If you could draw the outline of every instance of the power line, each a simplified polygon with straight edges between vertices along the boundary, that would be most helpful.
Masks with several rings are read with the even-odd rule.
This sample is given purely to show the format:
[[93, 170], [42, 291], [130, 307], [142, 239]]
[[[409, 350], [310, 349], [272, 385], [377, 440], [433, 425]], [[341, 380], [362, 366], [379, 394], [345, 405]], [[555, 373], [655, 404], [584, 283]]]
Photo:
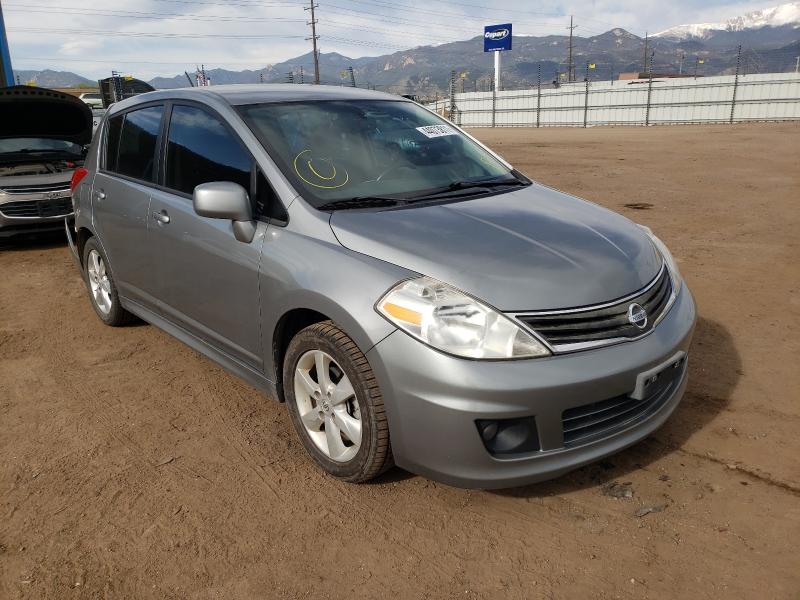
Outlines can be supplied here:
[[[299, 35], [272, 35], [213, 34], [209, 33], [205, 34], [174, 33], [170, 32], [140, 32], [105, 30], [88, 30], [84, 29], [79, 33], [84, 34], [93, 34], [128, 37], [142, 37], [190, 39], [216, 38], [223, 39], [266, 39], [270, 38], [293, 39], [301, 39], [305, 36]], [[71, 29], [33, 28], [11, 28], [7, 31], [30, 33], [55, 33], [71, 35], [76, 34], [75, 30]]]
[[16, 4], [5, 4], [7, 12], [39, 13], [56, 14], [67, 14], [79, 16], [105, 16], [115, 18], [125, 18], [159, 20], [167, 18], [178, 20], [219, 22], [217, 21], [244, 22], [269, 22], [273, 21], [302, 23], [306, 20], [300, 18], [294, 19], [282, 17], [256, 17], [212, 15], [204, 15], [173, 13], [146, 13], [131, 11], [123, 11], [74, 7]]
[[[196, 15], [172, 13], [144, 13], [129, 11], [113, 11], [55, 6], [12, 4], [8, 6], [16, 7], [7, 10], [26, 13], [68, 14], [78, 16], [104, 16], [112, 18], [139, 19], [152, 19], [159, 20], [165, 18], [187, 21], [208, 22], [262, 22], [266, 23], [276, 21], [280, 22], [307, 23], [307, 19], [297, 19], [281, 17], [230, 17], [219, 15]], [[405, 37], [412, 37], [421, 39], [454, 42], [463, 40], [456, 38], [432, 38], [428, 35], [393, 29], [385, 29], [370, 27], [364, 27], [359, 24], [326, 19], [326, 23], [333, 25], [332, 29], [344, 29], [364, 31], [379, 33], [399, 34]], [[18, 7], [29, 7], [23, 9]]]

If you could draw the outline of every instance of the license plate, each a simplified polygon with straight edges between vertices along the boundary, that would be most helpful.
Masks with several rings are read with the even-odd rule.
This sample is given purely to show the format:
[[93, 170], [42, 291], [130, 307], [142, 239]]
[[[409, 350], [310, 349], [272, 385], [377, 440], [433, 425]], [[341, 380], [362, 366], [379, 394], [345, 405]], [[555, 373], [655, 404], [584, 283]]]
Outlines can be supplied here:
[[639, 400], [643, 400], [654, 396], [660, 393], [672, 384], [673, 382], [682, 372], [687, 356], [684, 351], [680, 351], [668, 360], [649, 370], [641, 373], [637, 376], [635, 390], [629, 395], [632, 399]]

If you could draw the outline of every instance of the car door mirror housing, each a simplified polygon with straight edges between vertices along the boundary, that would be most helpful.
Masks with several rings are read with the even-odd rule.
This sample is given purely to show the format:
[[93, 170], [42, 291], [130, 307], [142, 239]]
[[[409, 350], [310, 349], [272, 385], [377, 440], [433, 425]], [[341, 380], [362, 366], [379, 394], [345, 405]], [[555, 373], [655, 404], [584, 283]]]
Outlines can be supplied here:
[[251, 242], [255, 234], [255, 225], [252, 215], [252, 209], [247, 191], [240, 185], [232, 182], [210, 182], [199, 185], [194, 189], [193, 198], [193, 205], [197, 215], [209, 218], [232, 220], [234, 234], [237, 240], [247, 243]]

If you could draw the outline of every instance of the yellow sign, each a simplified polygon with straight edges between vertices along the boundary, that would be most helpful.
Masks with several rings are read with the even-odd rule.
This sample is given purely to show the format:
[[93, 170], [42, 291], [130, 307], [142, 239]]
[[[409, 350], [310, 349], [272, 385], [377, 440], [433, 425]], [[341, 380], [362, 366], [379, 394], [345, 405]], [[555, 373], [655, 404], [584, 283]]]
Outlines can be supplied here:
[[594, 69], [596, 68], [596, 64], [594, 63], [590, 63], [589, 65], [589, 69]]
[[704, 64], [705, 61], [703, 59], [699, 59], [698, 62], [698, 64]]

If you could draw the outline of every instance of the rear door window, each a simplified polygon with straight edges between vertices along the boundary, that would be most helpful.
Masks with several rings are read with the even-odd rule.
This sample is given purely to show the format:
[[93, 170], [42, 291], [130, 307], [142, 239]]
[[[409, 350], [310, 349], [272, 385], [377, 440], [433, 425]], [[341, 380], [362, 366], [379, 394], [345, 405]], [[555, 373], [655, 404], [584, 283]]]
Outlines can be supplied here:
[[237, 183], [249, 192], [253, 162], [251, 157], [238, 138], [227, 129], [221, 120], [207, 111], [193, 106], [175, 105], [172, 111], [167, 144], [165, 182], [166, 187], [188, 194], [192, 194], [196, 186], [208, 182], [225, 181]]
[[[163, 110], [163, 106], [153, 106], [126, 113], [119, 138], [119, 148], [115, 168], [107, 167], [112, 171], [136, 179], [148, 182], [155, 182], [156, 176], [155, 166], [157, 142]], [[113, 133], [110, 129], [109, 136]]]

